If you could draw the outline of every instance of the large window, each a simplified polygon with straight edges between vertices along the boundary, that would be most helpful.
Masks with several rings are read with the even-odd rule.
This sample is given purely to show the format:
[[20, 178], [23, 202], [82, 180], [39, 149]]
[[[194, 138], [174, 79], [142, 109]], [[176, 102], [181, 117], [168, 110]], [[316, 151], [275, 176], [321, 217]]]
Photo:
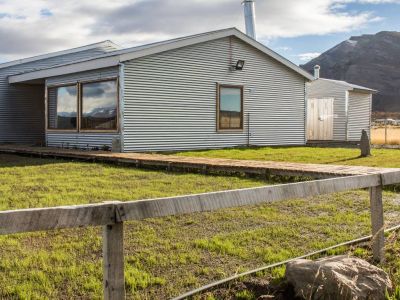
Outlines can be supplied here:
[[117, 88], [116, 81], [105, 81], [103, 82], [95, 82], [82, 84], [82, 93], [81, 100], [82, 98], [81, 115], [81, 130], [117, 130]]
[[118, 128], [118, 89], [116, 80], [106, 80], [106, 81], [79, 83], [75, 85], [52, 87], [48, 88], [48, 130], [54, 130], [95, 131], [116, 131]]
[[218, 130], [239, 130], [243, 129], [243, 86], [235, 86], [219, 85], [218, 100]]
[[77, 129], [77, 88], [74, 84], [74, 86], [68, 86], [52, 88], [49, 89], [48, 102], [48, 110], [49, 116], [48, 121], [49, 129], [73, 130]]

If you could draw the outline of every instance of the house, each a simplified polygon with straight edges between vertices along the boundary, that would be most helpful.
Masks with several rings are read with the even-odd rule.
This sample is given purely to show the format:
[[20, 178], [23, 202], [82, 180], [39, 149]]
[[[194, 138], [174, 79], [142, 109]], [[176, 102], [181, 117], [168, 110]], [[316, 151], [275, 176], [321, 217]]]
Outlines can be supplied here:
[[315, 80], [308, 84], [307, 91], [308, 96], [307, 111], [307, 138], [309, 142], [318, 141], [333, 141], [354, 143], [360, 141], [362, 130], [366, 130], [370, 136], [372, 101], [372, 95], [378, 91], [343, 81], [319, 78], [320, 66], [316, 65], [314, 69], [314, 73]]
[[20, 60], [0, 65], [0, 143], [40, 144], [55, 147], [102, 148], [113, 146], [122, 152], [145, 151], [166, 151], [217, 148], [245, 145], [304, 145], [306, 141], [305, 131], [306, 83], [313, 79], [311, 75], [255, 40], [234, 28], [230, 28], [121, 50], [110, 41]]

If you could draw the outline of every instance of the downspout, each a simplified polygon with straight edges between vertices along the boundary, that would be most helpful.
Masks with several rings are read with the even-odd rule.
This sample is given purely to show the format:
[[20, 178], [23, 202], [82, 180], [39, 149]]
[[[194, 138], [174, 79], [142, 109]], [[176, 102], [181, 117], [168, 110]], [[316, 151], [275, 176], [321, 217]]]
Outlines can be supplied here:
[[119, 63], [119, 80], [118, 78], [119, 86], [119, 119], [120, 137], [121, 151], [123, 154], [124, 150], [124, 122], [124, 63]]
[[304, 80], [304, 112], [305, 110], [304, 119], [304, 145], [307, 145], [308, 141], [308, 120], [308, 84], [309, 84], [307, 80]]
[[348, 129], [349, 117], [348, 113], [349, 111], [349, 92], [350, 91], [346, 90], [345, 95], [345, 141], [347, 142], [349, 139], [349, 127]]
[[46, 78], [44, 86], [45, 92], [44, 90], [45, 102], [45, 120], [44, 137], [44, 142], [46, 147], [48, 147], [47, 131], [48, 125], [48, 91], [47, 84], [47, 80]]

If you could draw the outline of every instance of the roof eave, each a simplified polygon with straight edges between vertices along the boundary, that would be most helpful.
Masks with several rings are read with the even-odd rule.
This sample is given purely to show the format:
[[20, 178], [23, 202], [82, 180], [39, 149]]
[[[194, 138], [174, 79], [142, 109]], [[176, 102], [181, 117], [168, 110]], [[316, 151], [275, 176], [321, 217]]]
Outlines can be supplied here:
[[55, 67], [16, 75], [9, 76], [8, 80], [10, 84], [16, 83], [20, 83], [28, 81], [37, 79], [41, 79], [58, 76], [81, 72], [110, 67], [117, 66], [119, 65], [119, 56], [112, 56], [88, 61]]
[[365, 88], [367, 89], [357, 88], [353, 88], [352, 91], [357, 92], [363, 93], [367, 93], [376, 94], [380, 92], [377, 90], [369, 89]]

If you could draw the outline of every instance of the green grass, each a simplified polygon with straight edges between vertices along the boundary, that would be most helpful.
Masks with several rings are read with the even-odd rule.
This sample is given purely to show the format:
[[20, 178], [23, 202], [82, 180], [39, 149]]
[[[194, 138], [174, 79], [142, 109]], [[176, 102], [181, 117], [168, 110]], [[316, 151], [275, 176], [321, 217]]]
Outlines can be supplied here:
[[[280, 261], [368, 234], [370, 229], [369, 210], [369, 200], [367, 191], [354, 191], [326, 196], [272, 203], [267, 205], [229, 209], [214, 212], [128, 222], [125, 227], [125, 274], [128, 299], [164, 299], [213, 281], [266, 264]], [[0, 155], [0, 210], [32, 207], [90, 203], [111, 200], [131, 200], [264, 185], [270, 183], [256, 178], [210, 176], [149, 171], [99, 164], [32, 158], [9, 155]], [[101, 228], [95, 227], [5, 236], [0, 236], [0, 299], [102, 299]], [[399, 195], [385, 191], [385, 210], [388, 223], [396, 223], [400, 214]]]
[[[285, 277], [286, 268], [284, 265], [262, 271], [255, 274], [245, 276], [230, 282], [226, 285], [222, 285], [195, 296], [192, 300], [221, 299], [231, 300], [244, 299], [257, 299], [261, 296], [278, 294], [288, 287]], [[400, 300], [400, 275], [398, 271], [400, 266], [400, 231], [393, 231], [386, 235], [385, 252], [385, 263], [377, 265], [387, 272], [393, 283], [398, 285], [390, 292], [386, 291], [386, 300]], [[333, 249], [323, 254], [318, 254], [306, 259], [317, 259], [329, 255], [346, 255], [358, 257], [374, 264], [372, 255], [371, 242], [369, 241], [358, 245], [344, 246]], [[283, 295], [279, 295], [278, 298], [283, 297]], [[270, 288], [268, 293], [267, 288]]]
[[381, 167], [400, 168], [400, 149], [372, 149], [372, 157], [360, 158], [360, 149], [334, 148], [298, 147], [261, 147], [259, 148], [242, 148], [215, 150], [184, 152], [175, 153], [174, 155], [224, 158], [250, 160], [259, 160], [308, 163], [330, 164], [345, 165], [355, 165], [377, 167]]

